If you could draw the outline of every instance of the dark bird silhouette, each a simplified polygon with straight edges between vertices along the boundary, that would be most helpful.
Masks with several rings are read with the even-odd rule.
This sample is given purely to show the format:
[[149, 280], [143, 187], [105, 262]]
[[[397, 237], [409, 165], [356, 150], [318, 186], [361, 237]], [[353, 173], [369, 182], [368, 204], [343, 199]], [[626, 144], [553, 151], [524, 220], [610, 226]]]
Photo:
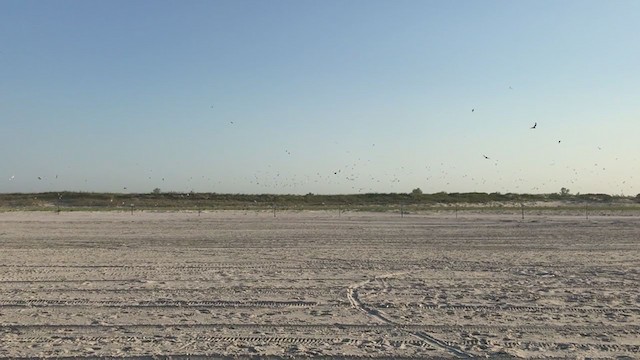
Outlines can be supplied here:
[[470, 110], [473, 112], [476, 110], [474, 109]]
[[483, 154], [483, 157], [486, 159], [491, 159], [489, 157]]
[[533, 126], [532, 125], [531, 129], [536, 129], [537, 125], [537, 122], [535, 122]]

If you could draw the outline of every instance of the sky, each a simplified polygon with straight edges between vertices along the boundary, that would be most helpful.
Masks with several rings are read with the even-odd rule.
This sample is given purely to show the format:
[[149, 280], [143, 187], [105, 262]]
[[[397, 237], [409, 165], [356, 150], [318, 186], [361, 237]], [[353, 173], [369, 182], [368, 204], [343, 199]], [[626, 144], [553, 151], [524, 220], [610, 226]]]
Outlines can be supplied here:
[[67, 0], [53, 1], [3, 0], [0, 7], [0, 193], [60, 191], [143, 193], [151, 191], [296, 194], [405, 193], [419, 187], [424, 193], [446, 192], [557, 193], [563, 186], [573, 193], [603, 193], [636, 196], [640, 191], [640, 31], [640, 1], [542, 0], [504, 1], [355, 0], [103, 1]]

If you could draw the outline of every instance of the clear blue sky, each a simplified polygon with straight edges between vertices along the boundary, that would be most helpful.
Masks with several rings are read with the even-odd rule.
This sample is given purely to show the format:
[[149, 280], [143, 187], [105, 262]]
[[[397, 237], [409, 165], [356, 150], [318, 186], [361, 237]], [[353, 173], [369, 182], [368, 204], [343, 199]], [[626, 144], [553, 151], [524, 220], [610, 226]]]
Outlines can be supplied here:
[[475, 191], [533, 193], [557, 192], [564, 186], [572, 191], [633, 195], [640, 193], [640, 1], [451, 1], [403, 0], [299, 1], [43, 1], [0, 1], [0, 192], [81, 191], [114, 192], [186, 191], [232, 193], [309, 193], [408, 192], [419, 186], [425, 193]]

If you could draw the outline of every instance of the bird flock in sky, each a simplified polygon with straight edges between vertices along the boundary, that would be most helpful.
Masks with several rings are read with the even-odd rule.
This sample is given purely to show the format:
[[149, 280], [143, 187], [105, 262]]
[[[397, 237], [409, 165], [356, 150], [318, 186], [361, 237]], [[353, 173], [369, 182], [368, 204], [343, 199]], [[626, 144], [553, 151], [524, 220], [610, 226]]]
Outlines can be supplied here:
[[[295, 173], [289, 173], [279, 165], [265, 164], [267, 168], [257, 169], [250, 176], [240, 179], [251, 185], [252, 189], [258, 188], [263, 189], [267, 192], [302, 192], [323, 187], [329, 188], [334, 185], [341, 186], [352, 184], [350, 188], [352, 193], [367, 193], [386, 188], [392, 192], [399, 187], [403, 176], [421, 175], [418, 170], [408, 166], [400, 166], [384, 171], [371, 166], [375, 161], [376, 144], [371, 142], [371, 149], [356, 157], [349, 150], [345, 150], [348, 155], [339, 159], [349, 159], [340, 166], [336, 166], [331, 170], [313, 171], [305, 174]], [[487, 184], [487, 179], [462, 173], [454, 166], [448, 166], [442, 161], [439, 166], [427, 165], [422, 171], [428, 174], [423, 177], [426, 182], [435, 181], [439, 184], [451, 185], [451, 177], [458, 176], [462, 179], [478, 186]], [[519, 192], [538, 191], [542, 188], [548, 188], [547, 183], [542, 182], [525, 190], [524, 185], [528, 177], [521, 169], [519, 174], [509, 174], [514, 177], [515, 184], [508, 192]], [[191, 177], [185, 180], [187, 188], [207, 184], [213, 190], [224, 182], [209, 176]], [[159, 187], [165, 184], [165, 176], [153, 176], [153, 169], [149, 169], [146, 178], [151, 187]], [[573, 174], [569, 184], [558, 183], [559, 186], [568, 186], [576, 182], [580, 175], [578, 169], [566, 167]], [[500, 164], [491, 154], [481, 153], [484, 160], [491, 161], [496, 168]], [[283, 149], [287, 158], [295, 157], [294, 151], [287, 147]], [[36, 179], [40, 182], [53, 179], [40, 174]], [[126, 192], [132, 187], [128, 184], [122, 184], [120, 188]], [[538, 129], [538, 123], [534, 122], [529, 129], [533, 131]], [[501, 174], [497, 168], [494, 173], [498, 176], [498, 181], [503, 181]], [[17, 175], [11, 175], [8, 180], [15, 181]], [[477, 114], [477, 108], [472, 108], [470, 113]], [[595, 162], [594, 167], [606, 170]], [[234, 121], [228, 121], [229, 126], [235, 126]], [[565, 181], [551, 178], [550, 182]], [[598, 151], [602, 151], [602, 146], [597, 146]], [[557, 140], [557, 144], [561, 144], [562, 140]], [[553, 161], [549, 166], [556, 166]], [[210, 105], [210, 109], [214, 109], [214, 105]], [[509, 85], [509, 91], [514, 89]], [[57, 173], [54, 179], [59, 179]], [[83, 179], [86, 184], [89, 179]], [[627, 184], [625, 179], [621, 184]], [[49, 185], [56, 185], [51, 181]], [[136, 165], [142, 168], [141, 164]], [[401, 189], [407, 191], [411, 189]]]

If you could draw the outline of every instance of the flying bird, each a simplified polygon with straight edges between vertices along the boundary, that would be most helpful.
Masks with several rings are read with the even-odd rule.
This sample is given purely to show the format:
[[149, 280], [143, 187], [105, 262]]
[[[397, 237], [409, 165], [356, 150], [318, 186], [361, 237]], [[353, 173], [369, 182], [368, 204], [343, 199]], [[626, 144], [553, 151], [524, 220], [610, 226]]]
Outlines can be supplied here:
[[536, 129], [537, 125], [537, 122], [535, 122], [533, 126], [532, 125], [531, 129]]
[[471, 112], [474, 112], [475, 110], [476, 109], [472, 109]]
[[489, 157], [483, 154], [483, 157], [486, 159], [491, 159]]

